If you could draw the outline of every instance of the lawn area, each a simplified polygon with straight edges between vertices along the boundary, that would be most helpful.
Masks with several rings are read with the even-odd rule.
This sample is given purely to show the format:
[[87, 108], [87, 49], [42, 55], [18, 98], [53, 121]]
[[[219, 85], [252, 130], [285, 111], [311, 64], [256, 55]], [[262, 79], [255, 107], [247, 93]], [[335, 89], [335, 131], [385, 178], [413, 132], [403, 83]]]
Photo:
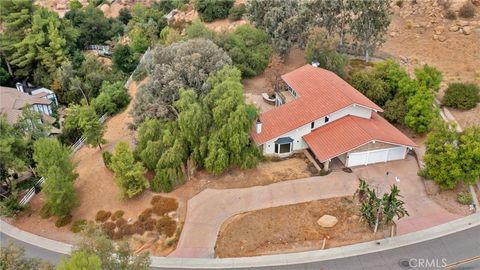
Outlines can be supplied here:
[[[390, 235], [390, 228], [380, 231], [375, 235], [365, 222], [359, 217], [359, 206], [356, 200], [351, 197], [336, 197], [332, 198], [257, 210], [239, 214], [229, 218], [222, 226], [215, 247], [215, 256], [220, 258], [254, 256], [269, 254], [293, 252], [321, 249], [325, 237], [326, 241], [325, 249], [369, 241], [386, 237]], [[317, 224], [317, 220], [325, 214], [335, 216], [339, 221], [333, 228], [324, 228]]]

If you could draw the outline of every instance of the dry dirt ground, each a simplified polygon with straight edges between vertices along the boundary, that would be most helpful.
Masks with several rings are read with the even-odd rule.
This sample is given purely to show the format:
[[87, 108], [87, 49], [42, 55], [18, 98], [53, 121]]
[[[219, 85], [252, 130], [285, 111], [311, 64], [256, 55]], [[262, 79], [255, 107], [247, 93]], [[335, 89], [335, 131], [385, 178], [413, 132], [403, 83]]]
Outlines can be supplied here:
[[[240, 257], [321, 249], [324, 238], [327, 238], [325, 248], [337, 247], [382, 238], [389, 235], [390, 230], [387, 228], [384, 232], [380, 231], [375, 235], [364, 221], [358, 217], [359, 205], [350, 197], [338, 197], [334, 198], [313, 201], [258, 210], [235, 215], [227, 220], [221, 227], [215, 250], [215, 255], [220, 258], [233, 257]], [[332, 228], [323, 228], [317, 224], [317, 219], [326, 214], [336, 216], [339, 222]]]
[[[480, 7], [477, 7], [477, 15], [471, 19], [449, 20], [443, 17], [444, 6], [439, 5], [437, 0], [423, 0], [412, 6], [409, 1], [404, 1], [402, 8], [395, 6], [393, 19], [389, 29], [386, 42], [380, 50], [398, 59], [402, 65], [412, 72], [414, 68], [426, 64], [436, 67], [441, 71], [444, 77], [444, 83], [437, 97], [441, 100], [446, 84], [453, 82], [473, 82], [480, 83]], [[464, 127], [475, 125], [480, 125], [480, 105], [475, 108], [467, 111], [451, 110], [457, 120]], [[462, 1], [454, 0], [451, 9], [457, 10]], [[463, 34], [465, 27], [471, 31], [470, 35]], [[466, 26], [459, 26], [469, 24]]]

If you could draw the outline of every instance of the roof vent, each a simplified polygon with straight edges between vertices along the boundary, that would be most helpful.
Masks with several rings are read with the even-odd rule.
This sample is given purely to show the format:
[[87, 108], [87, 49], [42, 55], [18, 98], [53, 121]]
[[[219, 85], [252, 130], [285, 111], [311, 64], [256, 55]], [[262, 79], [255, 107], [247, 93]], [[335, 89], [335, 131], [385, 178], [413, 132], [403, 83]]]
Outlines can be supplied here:
[[256, 133], [259, 134], [261, 133], [262, 129], [262, 123], [259, 118], [258, 120], [257, 118], [256, 125]]
[[319, 67], [320, 65], [321, 64], [317, 61], [314, 61], [310, 64], [314, 67]]

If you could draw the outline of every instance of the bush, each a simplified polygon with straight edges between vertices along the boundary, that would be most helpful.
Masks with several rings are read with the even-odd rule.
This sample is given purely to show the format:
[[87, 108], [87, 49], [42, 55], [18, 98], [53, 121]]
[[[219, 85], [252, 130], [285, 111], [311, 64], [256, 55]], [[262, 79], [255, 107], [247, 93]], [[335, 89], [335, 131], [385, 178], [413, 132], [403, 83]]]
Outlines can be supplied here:
[[163, 216], [157, 221], [156, 228], [158, 233], [161, 234], [168, 236], [166, 237], [170, 237], [175, 233], [176, 227], [176, 222], [169, 217], [167, 216]]
[[114, 212], [111, 217], [112, 221], [114, 221], [118, 219], [123, 217], [124, 213], [124, 211], [120, 210], [118, 210]]
[[116, 224], [112, 222], [106, 222], [101, 225], [102, 230], [111, 238], [112, 238], [116, 227]]
[[145, 231], [151, 231], [155, 230], [157, 220], [156, 222], [156, 220], [152, 218], [148, 218], [147, 220], [142, 223], [144, 224], [142, 224]]
[[197, 0], [195, 6], [196, 9], [199, 13], [203, 21], [210, 22], [216, 19], [223, 19], [227, 17], [230, 9], [231, 9], [234, 3], [234, 0], [224, 0], [220, 1], [216, 0]]
[[16, 217], [15, 216], [26, 208], [26, 206], [20, 205], [20, 201], [16, 192], [14, 192], [8, 197], [0, 201], [0, 216], [12, 217]]
[[457, 200], [460, 204], [465, 205], [469, 205], [473, 203], [473, 199], [470, 193], [468, 192], [459, 192], [457, 195]]
[[246, 5], [242, 3], [243, 4], [241, 4], [237, 6], [233, 6], [229, 11], [228, 19], [232, 20], [233, 21], [237, 21], [241, 19], [246, 10]]
[[99, 96], [95, 98], [92, 102], [92, 106], [94, 107], [97, 114], [102, 115], [105, 113], [112, 115], [116, 113], [122, 109], [127, 106], [130, 101], [130, 97], [127, 91], [122, 82], [108, 83], [110, 82], [106, 81], [102, 85]]
[[120, 218], [116, 220], [115, 223], [118, 228], [119, 228], [125, 224], [127, 224], [127, 220], [124, 219], [124, 218]]
[[57, 227], [62, 227], [70, 223], [72, 219], [72, 216], [70, 215], [65, 215], [67, 216], [60, 217], [56, 220], [55, 225]]
[[108, 151], [106, 151], [102, 153], [102, 156], [104, 164], [109, 170], [110, 168], [111, 161], [112, 155], [112, 153]]
[[74, 221], [70, 229], [73, 233], [77, 233], [83, 230], [87, 224], [87, 221], [85, 219], [82, 219]]
[[138, 220], [141, 222], [143, 222], [147, 220], [147, 219], [151, 217], [152, 213], [152, 208], [148, 208], [146, 209], [138, 216]]
[[469, 1], [467, 1], [459, 10], [459, 16], [465, 18], [471, 18], [475, 16], [475, 6]]
[[118, 228], [118, 230], [122, 232], [124, 236], [133, 235], [135, 233], [135, 229], [136, 225], [134, 224], [125, 224]]
[[108, 220], [111, 215], [111, 212], [102, 210], [101, 210], [97, 212], [95, 219], [98, 222], [104, 222]]
[[151, 203], [153, 206], [152, 210], [154, 211], [152, 212], [159, 216], [163, 216], [166, 213], [174, 211], [178, 208], [178, 204], [176, 200], [174, 198], [170, 198], [159, 196], [156, 196], [152, 197]]
[[475, 107], [480, 100], [480, 95], [479, 97], [480, 90], [479, 86], [475, 84], [471, 83], [451, 83], [448, 87], [443, 98], [442, 103], [446, 106], [465, 110], [470, 109]]
[[404, 0], [398, 0], [394, 3], [399, 7], [402, 7], [404, 2], [402, 1]]
[[444, 12], [444, 17], [450, 20], [454, 20], [457, 19], [456, 13], [453, 10], [449, 9]]
[[46, 219], [52, 217], [54, 214], [50, 207], [46, 204], [44, 204], [40, 210], [40, 216], [44, 219]]

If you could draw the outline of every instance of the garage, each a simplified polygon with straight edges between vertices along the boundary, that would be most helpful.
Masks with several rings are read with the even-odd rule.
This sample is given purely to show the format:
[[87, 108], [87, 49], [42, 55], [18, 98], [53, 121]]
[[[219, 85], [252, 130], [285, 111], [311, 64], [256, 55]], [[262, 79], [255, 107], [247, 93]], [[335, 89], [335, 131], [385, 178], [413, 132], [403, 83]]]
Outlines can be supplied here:
[[390, 161], [404, 159], [406, 151], [406, 147], [400, 146], [402, 147], [397, 147], [382, 149], [359, 152], [348, 153], [347, 157], [346, 166], [349, 167], [357, 166]]

